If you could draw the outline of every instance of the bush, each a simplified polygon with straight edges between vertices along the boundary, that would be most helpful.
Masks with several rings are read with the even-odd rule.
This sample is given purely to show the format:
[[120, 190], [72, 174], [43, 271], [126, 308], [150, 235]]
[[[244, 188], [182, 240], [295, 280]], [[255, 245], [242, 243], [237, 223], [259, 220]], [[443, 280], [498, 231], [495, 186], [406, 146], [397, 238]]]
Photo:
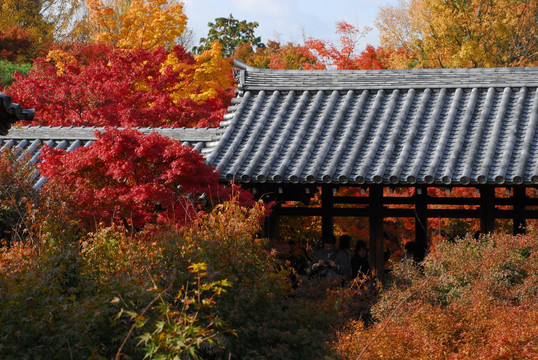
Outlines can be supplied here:
[[383, 293], [380, 302], [372, 309], [377, 321], [372, 327], [366, 327], [360, 322], [351, 323], [342, 331], [340, 341], [334, 343], [334, 348], [347, 359], [356, 359], [365, 348], [362, 359], [534, 359], [538, 349], [536, 337], [538, 312], [538, 235], [536, 227], [523, 236], [512, 236], [497, 234], [484, 236], [477, 240], [470, 236], [453, 242], [441, 242], [436, 244], [420, 267], [412, 262], [405, 261], [395, 266], [393, 280], [388, 290]]
[[103, 132], [96, 132], [97, 139], [90, 147], [80, 147], [70, 152], [61, 149], [43, 148], [41, 156], [42, 161], [39, 165], [42, 175], [50, 178], [45, 190], [52, 189], [50, 196], [59, 195], [72, 219], [79, 221], [83, 227], [94, 229], [102, 223], [107, 225], [120, 223], [132, 229], [139, 229], [149, 223], [170, 223], [178, 225], [188, 225], [199, 211], [201, 203], [200, 198], [204, 193], [208, 198], [220, 188], [218, 181], [219, 175], [211, 168], [205, 164], [201, 154], [175, 140], [154, 132], [148, 135], [142, 133], [134, 129], [109, 129]]
[[[327, 350], [325, 341], [331, 325], [335, 324], [338, 318], [337, 310], [331, 307], [329, 312], [321, 309], [330, 309], [325, 301], [294, 297], [287, 271], [277, 266], [274, 256], [266, 250], [266, 239], [261, 239], [255, 236], [260, 230], [260, 223], [263, 218], [264, 208], [259, 204], [252, 208], [241, 207], [235, 200], [217, 206], [211, 213], [195, 222], [194, 226], [186, 229], [181, 235], [192, 248], [189, 257], [192, 262], [207, 263], [207, 281], [212, 282], [225, 279], [232, 285], [217, 299], [210, 315], [217, 318], [223, 327], [221, 333], [216, 339], [219, 345], [204, 355], [218, 358], [247, 359], [298, 359], [323, 357]], [[183, 245], [183, 253], [188, 248]]]
[[14, 76], [15, 72], [26, 75], [31, 69], [31, 63], [16, 64], [5, 60], [0, 60], [0, 88], [9, 86], [15, 80]]
[[[8, 245], [13, 241], [19, 241], [26, 240], [32, 237], [34, 232], [33, 225], [35, 218], [36, 207], [40, 200], [40, 194], [33, 189], [33, 182], [35, 169], [28, 166], [25, 158], [26, 154], [18, 154], [14, 151], [8, 150], [2, 150], [0, 153], [0, 244]], [[21, 161], [17, 160], [20, 155]]]
[[53, 359], [90, 358], [98, 354], [110, 357], [114, 355], [112, 351], [124, 332], [112, 323], [113, 316], [118, 310], [109, 304], [109, 294], [99, 291], [99, 287], [84, 274], [84, 260], [80, 255], [78, 246], [74, 243], [68, 244], [40, 245], [17, 243], [8, 249], [4, 248], [1, 255], [1, 269], [0, 292], [2, 296], [0, 307], [0, 316], [2, 323], [0, 331], [0, 357], [4, 359]]
[[39, 238], [33, 242], [17, 242], [0, 251], [0, 321], [0, 359], [25, 359], [113, 358], [120, 351], [122, 358], [141, 359], [145, 356], [153, 358], [184, 358], [245, 359], [289, 359], [320, 358], [327, 354], [326, 338], [330, 328], [338, 319], [338, 309], [328, 302], [294, 297], [287, 272], [278, 267], [272, 254], [265, 249], [265, 240], [256, 237], [265, 210], [261, 203], [249, 209], [233, 201], [216, 206], [212, 212], [199, 218], [192, 226], [179, 230], [166, 224], [150, 226], [139, 232], [128, 232], [121, 227], [102, 228], [93, 233], [80, 232], [76, 223], [54, 221], [55, 213], [42, 219]]
[[[17, 154], [4, 154], [0, 179], [0, 192], [7, 229], [16, 229], [19, 236], [0, 249], [0, 359], [61, 359], [82, 358], [95, 359], [120, 357], [134, 359], [150, 358], [281, 359], [321, 358], [328, 354], [327, 340], [333, 333], [332, 328], [342, 320], [342, 309], [350, 295], [345, 290], [329, 291], [324, 288], [301, 288], [312, 293], [295, 292], [291, 285], [289, 268], [277, 262], [273, 253], [267, 250], [267, 240], [258, 237], [266, 211], [264, 203], [252, 203], [249, 207], [241, 205], [252, 200], [235, 189], [218, 188], [227, 196], [233, 194], [230, 201], [215, 205], [209, 213], [198, 212], [189, 223], [178, 226], [171, 216], [158, 222], [160, 212], [166, 211], [165, 202], [158, 211], [151, 202], [150, 221], [136, 230], [114, 221], [107, 227], [80, 215], [81, 210], [106, 210], [107, 206], [92, 209], [87, 203], [78, 201], [83, 185], [74, 192], [53, 180], [43, 193], [35, 193], [30, 176], [17, 160]], [[180, 177], [183, 166], [168, 166], [162, 161], [163, 168], [151, 167], [149, 184], [159, 186], [155, 178], [163, 179], [163, 188], [168, 189], [166, 179], [172, 179], [171, 195], [184, 191], [176, 198], [187, 197], [187, 192], [204, 184], [192, 183]], [[82, 155], [69, 160], [75, 162], [64, 175], [79, 171], [77, 181], [89, 180], [79, 175], [94, 171], [92, 182], [107, 181], [121, 187], [130, 172], [121, 173], [117, 183], [106, 167], [98, 169]], [[129, 146], [137, 145], [138, 134], [111, 132], [122, 139], [113, 142], [123, 149], [124, 139]], [[59, 172], [67, 164], [49, 156], [45, 165]], [[139, 208], [123, 205], [117, 208], [117, 214], [130, 214]], [[134, 168], [140, 175], [149, 166], [133, 158]], [[118, 158], [109, 146], [103, 149], [98, 146], [97, 150]], [[161, 144], [160, 138], [154, 136], [145, 145]], [[203, 174], [211, 170], [200, 162], [196, 162]], [[189, 158], [180, 147], [179, 160]], [[107, 164], [113, 169], [117, 162], [108, 158]], [[77, 183], [66, 178], [62, 183], [72, 185]], [[90, 190], [103, 189], [91, 182]], [[215, 182], [212, 171], [206, 180]], [[167, 151], [152, 151], [162, 157]], [[167, 177], [167, 169], [176, 169]]]

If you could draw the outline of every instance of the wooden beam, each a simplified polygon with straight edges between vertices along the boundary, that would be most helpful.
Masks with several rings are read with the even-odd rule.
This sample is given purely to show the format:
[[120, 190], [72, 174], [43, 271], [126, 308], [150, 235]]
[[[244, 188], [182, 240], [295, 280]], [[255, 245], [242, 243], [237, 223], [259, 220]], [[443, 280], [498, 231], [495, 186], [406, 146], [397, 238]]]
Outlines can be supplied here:
[[382, 279], [384, 271], [384, 245], [383, 222], [383, 186], [370, 186], [369, 191], [369, 208], [370, 212], [369, 219], [369, 229], [370, 267], [372, 270], [373, 275], [380, 279]]
[[[428, 209], [424, 212], [427, 218], [480, 218], [480, 209]], [[519, 210], [507, 209], [494, 209], [494, 217], [498, 219], [511, 219], [515, 217], [530, 219], [538, 219], [538, 209], [528, 209]], [[280, 216], [322, 216], [322, 208], [296, 207], [281, 207]], [[370, 208], [343, 208], [333, 207], [332, 214], [333, 217], [369, 217], [370, 213]], [[385, 207], [383, 212], [384, 218], [393, 217], [399, 217], [416, 218], [416, 213], [414, 209], [389, 208]]]

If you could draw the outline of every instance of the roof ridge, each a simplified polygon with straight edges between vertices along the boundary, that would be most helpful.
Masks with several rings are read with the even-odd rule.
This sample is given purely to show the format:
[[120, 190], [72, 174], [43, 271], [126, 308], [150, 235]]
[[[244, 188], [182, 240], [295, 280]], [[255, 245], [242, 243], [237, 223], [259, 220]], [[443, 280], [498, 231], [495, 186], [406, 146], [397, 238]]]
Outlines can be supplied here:
[[520, 87], [538, 87], [538, 67], [508, 67], [486, 68], [453, 68], [431, 69], [392, 69], [370, 70], [287, 70], [263, 69], [250, 66], [236, 59], [233, 64], [241, 70], [238, 78], [239, 90], [326, 90], [400, 89], [417, 88], [449, 88]]

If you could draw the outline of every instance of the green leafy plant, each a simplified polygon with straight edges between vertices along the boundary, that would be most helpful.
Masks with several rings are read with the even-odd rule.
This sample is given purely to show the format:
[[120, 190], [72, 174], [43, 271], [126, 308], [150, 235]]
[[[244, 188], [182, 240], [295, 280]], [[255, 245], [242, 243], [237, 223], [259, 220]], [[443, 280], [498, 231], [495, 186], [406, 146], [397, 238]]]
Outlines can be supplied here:
[[26, 75], [31, 69], [31, 63], [16, 64], [5, 60], [0, 60], [0, 88], [9, 86], [15, 79], [15, 72], [18, 72], [19, 74]]
[[[205, 282], [207, 274], [207, 265], [202, 263], [189, 265], [189, 273], [194, 274], [194, 281], [181, 287], [175, 296], [169, 300], [163, 296], [172, 287], [170, 286], [157, 295], [158, 303], [157, 308], [158, 320], [154, 322], [153, 330], [139, 336], [140, 344], [144, 345], [144, 349], [148, 358], [157, 359], [189, 358], [199, 359], [201, 350], [207, 352], [211, 348], [217, 345], [215, 339], [219, 334], [219, 329], [222, 325], [218, 317], [211, 316], [211, 309], [216, 305], [216, 300], [231, 284], [225, 280]], [[146, 321], [142, 314], [130, 314], [136, 321], [134, 326], [143, 327]]]

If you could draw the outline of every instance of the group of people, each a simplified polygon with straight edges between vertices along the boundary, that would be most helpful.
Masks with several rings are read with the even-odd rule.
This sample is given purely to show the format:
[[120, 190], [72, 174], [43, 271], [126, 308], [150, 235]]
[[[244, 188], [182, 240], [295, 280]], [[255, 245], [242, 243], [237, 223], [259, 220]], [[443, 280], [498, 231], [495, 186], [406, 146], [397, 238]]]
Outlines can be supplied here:
[[368, 274], [370, 270], [368, 256], [368, 250], [364, 241], [357, 241], [353, 254], [350, 249], [351, 245], [351, 238], [347, 235], [342, 235], [339, 239], [339, 246], [336, 248], [336, 237], [332, 235], [323, 238], [323, 245], [319, 248], [306, 249], [293, 241], [288, 242], [290, 249], [289, 255], [287, 259], [297, 274], [311, 277], [332, 279], [344, 282], [357, 277], [359, 273]]

